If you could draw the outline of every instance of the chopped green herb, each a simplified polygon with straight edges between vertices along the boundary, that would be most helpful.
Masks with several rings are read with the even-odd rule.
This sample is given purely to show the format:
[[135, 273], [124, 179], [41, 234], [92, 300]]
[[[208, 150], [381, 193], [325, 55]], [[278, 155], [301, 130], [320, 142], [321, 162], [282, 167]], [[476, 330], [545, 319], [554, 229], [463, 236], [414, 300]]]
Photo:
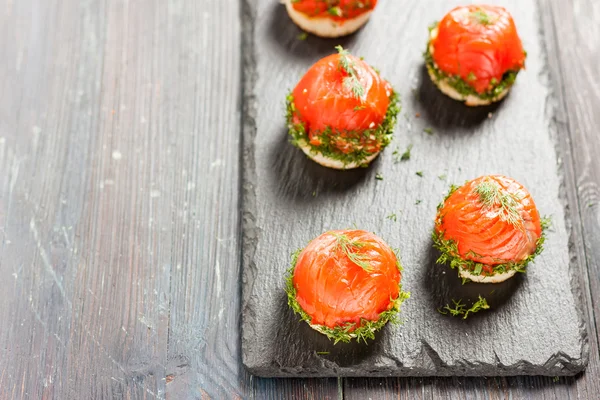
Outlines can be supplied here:
[[476, 75], [471, 71], [467, 76], [467, 80], [469, 81], [473, 81], [477, 79]]
[[428, 134], [431, 135], [434, 133], [433, 129], [431, 128], [424, 128], [423, 131]]
[[446, 174], [440, 174], [442, 175], [438, 175], [438, 179], [444, 181], [446, 180], [447, 176]]
[[417, 171], [416, 174], [417, 176], [422, 177], [423, 177], [423, 171]]
[[336, 16], [340, 16], [342, 15], [342, 11], [340, 7], [336, 6], [335, 7], [331, 7], [328, 9], [328, 13], [331, 15]]
[[415, 203], [415, 205], [419, 205], [422, 201], [421, 199], [417, 199]]
[[303, 41], [307, 39], [308, 38], [308, 34], [307, 32], [304, 32], [300, 33], [297, 37], [297, 39]]
[[464, 80], [458, 75], [449, 75], [440, 70], [435, 63], [430, 52], [429, 42], [423, 55], [425, 59], [426, 67], [436, 82], [443, 81], [454, 89], [464, 97], [471, 95], [481, 99], [493, 101], [506, 90], [513, 85], [520, 70], [515, 70], [507, 71], [503, 76], [500, 82], [494, 79], [490, 80], [490, 87], [488, 91], [483, 93], [478, 93], [471, 85], [468, 80]]
[[393, 129], [396, 124], [397, 119], [397, 115], [400, 111], [399, 97], [396, 92], [392, 92], [389, 101], [390, 101], [386, 115], [383, 121], [379, 126], [363, 131], [359, 131], [343, 132], [345, 137], [346, 142], [357, 150], [349, 153], [342, 152], [337, 141], [340, 132], [334, 131], [330, 126], [319, 132], [312, 132], [313, 136], [319, 139], [322, 144], [314, 145], [309, 143], [307, 130], [303, 124], [295, 121], [301, 115], [294, 105], [294, 96], [290, 93], [286, 98], [287, 113], [286, 115], [289, 132], [291, 139], [291, 143], [296, 146], [309, 146], [311, 153], [321, 154], [325, 157], [341, 161], [345, 165], [353, 163], [359, 164], [363, 164], [366, 158], [373, 154], [365, 149], [365, 145], [374, 135], [376, 143], [379, 143], [382, 149], [387, 146], [391, 142], [393, 135]]
[[413, 146], [411, 143], [403, 153], [402, 153], [397, 149], [393, 152], [394, 162], [396, 163], [409, 160], [411, 156], [411, 151]]
[[391, 214], [386, 217], [386, 218], [391, 220], [395, 222], [397, 221], [397, 215], [394, 213]]
[[381, 173], [377, 173], [375, 177], [376, 180], [383, 180], [383, 175]]
[[326, 351], [319, 351], [315, 353], [318, 355], [327, 355], [331, 353], [327, 351]]
[[559, 379], [561, 379], [557, 376], [556, 376], [552, 378], [553, 382], [559, 382]]
[[313, 197], [316, 197], [316, 191], [313, 191], [312, 194]]

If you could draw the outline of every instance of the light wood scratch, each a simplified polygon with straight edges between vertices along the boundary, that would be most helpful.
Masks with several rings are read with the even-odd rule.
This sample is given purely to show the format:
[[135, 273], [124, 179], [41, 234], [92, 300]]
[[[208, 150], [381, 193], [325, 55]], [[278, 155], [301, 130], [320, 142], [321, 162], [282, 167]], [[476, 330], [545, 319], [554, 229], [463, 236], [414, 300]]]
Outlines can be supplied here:
[[30, 230], [34, 238], [37, 247], [39, 251], [43, 266], [44, 266], [47, 273], [52, 277], [58, 288], [62, 296], [65, 300], [69, 306], [70, 309], [72, 305], [66, 295], [62, 282], [57, 275], [53, 268], [46, 251], [42, 245], [40, 240], [39, 235], [35, 221], [36, 220], [32, 217], [30, 221]]

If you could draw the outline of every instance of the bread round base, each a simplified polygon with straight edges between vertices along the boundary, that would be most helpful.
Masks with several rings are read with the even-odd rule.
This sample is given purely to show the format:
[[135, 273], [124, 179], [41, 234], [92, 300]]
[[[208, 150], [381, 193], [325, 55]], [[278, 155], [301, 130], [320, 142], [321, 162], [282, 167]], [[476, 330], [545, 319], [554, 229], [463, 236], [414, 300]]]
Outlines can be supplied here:
[[345, 20], [341, 23], [332, 19], [325, 17], [310, 17], [294, 9], [292, 4], [292, 0], [284, 0], [288, 14], [293, 21], [303, 30], [318, 36], [326, 38], [334, 38], [348, 35], [354, 33], [368, 21], [372, 11], [368, 11], [354, 18]]
[[345, 170], [359, 168], [368, 165], [372, 161], [378, 156], [379, 152], [370, 155], [360, 162], [353, 162], [345, 164], [342, 161], [324, 156], [322, 153], [313, 151], [310, 145], [304, 141], [298, 141], [298, 147], [311, 159], [321, 165], [326, 167], [335, 169], [340, 170]]
[[[510, 87], [508, 87], [495, 97], [492, 99], [483, 99], [472, 94], [466, 95], [462, 94], [459, 92], [449, 84], [447, 79], [438, 79], [431, 66], [427, 65], [427, 71], [433, 83], [438, 87], [440, 91], [453, 99], [463, 102], [468, 106], [483, 106], [492, 104], [493, 102], [497, 102], [503, 99], [508, 94]], [[430, 42], [437, 37], [438, 31], [438, 27], [432, 29], [430, 33], [429, 52], [433, 55], [433, 47]]]
[[474, 275], [469, 271], [459, 267], [459, 273], [460, 277], [468, 279], [474, 282], [483, 283], [499, 283], [507, 280], [512, 277], [516, 274], [516, 270], [510, 270], [506, 272], [489, 276], [483, 275]]

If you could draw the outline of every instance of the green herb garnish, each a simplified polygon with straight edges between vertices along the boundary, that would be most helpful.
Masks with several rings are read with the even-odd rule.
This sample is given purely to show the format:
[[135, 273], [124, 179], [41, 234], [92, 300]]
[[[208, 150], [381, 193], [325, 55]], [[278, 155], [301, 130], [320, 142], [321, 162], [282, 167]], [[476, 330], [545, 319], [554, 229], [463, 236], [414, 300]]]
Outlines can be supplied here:
[[304, 32], [300, 33], [297, 37], [297, 39], [303, 41], [307, 39], [308, 38], [308, 34], [307, 32]]
[[[526, 272], [526, 266], [536, 258], [543, 250], [543, 245], [546, 239], [546, 233], [551, 224], [551, 220], [548, 216], [541, 219], [542, 235], [537, 239], [535, 252], [523, 260], [516, 262], [513, 261], [507, 262], [501, 259], [494, 259], [498, 264], [494, 265], [491, 274], [483, 268], [487, 265], [468, 259], [463, 259], [460, 255], [456, 241], [444, 238], [444, 232], [439, 232], [437, 228], [440, 226], [443, 216], [439, 216], [436, 220], [432, 235], [433, 246], [440, 251], [440, 255], [436, 261], [437, 264], [447, 264], [453, 269], [457, 269], [460, 277], [460, 270], [464, 270], [476, 275], [492, 276], [513, 270], [522, 273]], [[437, 207], [438, 211], [442, 208], [445, 202], [459, 187], [452, 184], [449, 193]], [[471, 250], [466, 253], [473, 258], [483, 258], [483, 256], [475, 253]], [[463, 278], [463, 283], [467, 280], [469, 278]]]
[[423, 131], [428, 134], [431, 135], [434, 133], [433, 129], [431, 128], [424, 128]]
[[390, 214], [385, 218], [388, 219], [389, 219], [395, 222], [397, 221], [397, 215], [394, 213]]
[[397, 149], [393, 151], [394, 162], [396, 163], [409, 160], [411, 156], [411, 152], [413, 145], [414, 144], [409, 144], [405, 151], [402, 153]]
[[362, 100], [365, 95], [365, 88], [361, 83], [358, 77], [354, 62], [351, 58], [350, 53], [345, 49], [339, 45], [335, 47], [338, 52], [340, 56], [339, 61], [339, 65], [342, 70], [347, 74], [343, 81], [345, 87], [351, 91], [355, 97]]
[[[340, 161], [345, 165], [355, 163], [360, 165], [364, 163], [366, 158], [374, 154], [364, 149], [365, 141], [373, 136], [376, 142], [380, 144], [380, 148], [383, 149], [391, 142], [393, 134], [393, 129], [396, 123], [397, 115], [400, 111], [400, 106], [398, 94], [394, 90], [390, 96], [388, 109], [385, 117], [382, 123], [377, 127], [360, 132], [340, 132], [334, 131], [329, 127], [319, 132], [313, 132], [313, 137], [318, 137], [321, 143], [318, 145], [311, 144], [308, 139], [308, 133], [302, 123], [295, 123], [295, 117], [300, 117], [300, 113], [296, 108], [294, 102], [294, 98], [291, 92], [286, 98], [287, 122], [292, 144], [296, 146], [308, 146], [313, 153], [319, 153], [328, 158]], [[344, 133], [344, 140], [352, 144], [355, 151], [348, 153], [341, 152], [336, 144], [336, 139], [340, 133]]]
[[[295, 314], [297, 314], [314, 329], [325, 335], [336, 344], [339, 342], [348, 343], [353, 340], [367, 342], [367, 339], [375, 339], [375, 333], [381, 329], [387, 323], [397, 324], [401, 322], [398, 315], [402, 303], [410, 297], [410, 293], [402, 291], [402, 287], [399, 283], [399, 296], [395, 299], [390, 299], [392, 308], [379, 314], [378, 319], [374, 321], [363, 319], [358, 323], [351, 322], [332, 328], [325, 326], [312, 324], [312, 319], [302, 308], [296, 299], [297, 291], [293, 283], [293, 274], [301, 249], [292, 254], [292, 260], [291, 265], [286, 274], [286, 282], [285, 289], [288, 299], [288, 304]], [[398, 259], [397, 266], [401, 272], [402, 268]]]
[[415, 174], [420, 177], [423, 177], [423, 171], [417, 171]]
[[453, 305], [447, 304], [441, 309], [438, 309], [438, 312], [445, 315], [449, 314], [453, 316], [462, 316], [462, 319], [466, 319], [471, 314], [485, 309], [489, 309], [490, 307], [488, 304], [486, 299], [479, 295], [478, 301], [474, 303], [471, 307], [467, 309], [465, 304], [462, 301], [462, 299], [457, 300], [451, 299]]
[[350, 261], [360, 267], [364, 270], [368, 272], [372, 272], [373, 270], [372, 266], [369, 264], [368, 260], [369, 258], [367, 254], [363, 254], [357, 253], [357, 249], [358, 250], [364, 247], [366, 243], [349, 239], [347, 235], [341, 234], [334, 234], [332, 231], [331, 233], [337, 240], [337, 246], [339, 246]]
[[492, 23], [492, 22], [489, 15], [484, 11], [482, 9], [478, 9], [478, 10], [471, 12], [470, 15], [471, 19], [480, 24], [484, 25], [488, 25]]
[[489, 179], [485, 179], [475, 187], [474, 192], [479, 196], [479, 200], [486, 209], [490, 211], [498, 207], [500, 219], [509, 223], [514, 226], [522, 226], [523, 220], [520, 214], [520, 199], [516, 194], [508, 192], [499, 185], [496, 181]]
[[466, 81], [457, 75], [449, 75], [439, 69], [435, 63], [432, 55], [430, 51], [430, 46], [428, 41], [426, 50], [423, 54], [426, 66], [430, 74], [437, 81], [444, 81], [464, 97], [471, 95], [483, 100], [490, 101], [494, 101], [509, 88], [514, 84], [519, 70], [515, 70], [507, 71], [503, 76], [499, 83], [494, 77], [490, 82], [490, 87], [487, 92], [479, 93]]
[[377, 173], [375, 176], [375, 179], [378, 180], [383, 180], [383, 175], [381, 173]]

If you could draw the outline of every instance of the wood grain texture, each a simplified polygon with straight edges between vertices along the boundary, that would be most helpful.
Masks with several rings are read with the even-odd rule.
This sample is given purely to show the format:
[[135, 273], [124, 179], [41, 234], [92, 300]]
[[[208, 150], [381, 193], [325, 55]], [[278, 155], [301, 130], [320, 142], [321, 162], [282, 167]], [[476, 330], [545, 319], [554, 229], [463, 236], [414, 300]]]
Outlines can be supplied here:
[[5, 284], [0, 301], [0, 399], [141, 398], [302, 398], [503, 399], [507, 398], [592, 399], [600, 393], [596, 304], [600, 295], [598, 189], [600, 166], [596, 130], [600, 105], [598, 43], [588, 38], [598, 37], [599, 8], [592, 0], [540, 1], [540, 13], [549, 47], [551, 76], [560, 92], [556, 118], [563, 160], [576, 185], [564, 190], [580, 219], [573, 219], [574, 230], [584, 232], [574, 244], [585, 250], [590, 271], [583, 271], [589, 319], [591, 358], [586, 374], [558, 380], [540, 377], [497, 378], [294, 380], [261, 379], [247, 375], [240, 363], [238, 330], [240, 295], [238, 285], [238, 231], [240, 60], [239, 4], [237, 0], [148, 2], [84, 0], [0, 0], [0, 192], [0, 273]]
[[[563, 202], [558, 198], [563, 189], [553, 134], [552, 96], [536, 2], [502, 2], [512, 10], [528, 53], [527, 65], [506, 101], [486, 109], [469, 109], [439, 94], [424, 71], [422, 54], [427, 38], [427, 27], [457, 2], [382, 3], [364, 28], [352, 37], [333, 41], [311, 37], [304, 42], [297, 39], [299, 30], [290, 24], [283, 7], [266, 0], [256, 2], [255, 39], [256, 82], [254, 93], [256, 134], [244, 142], [244, 183], [244, 225], [243, 362], [255, 373], [262, 376], [322, 376], [573, 375], [587, 363], [585, 332], [569, 281], [580, 257], [570, 262]], [[353, 226], [375, 232], [395, 247], [399, 247], [404, 267], [403, 287], [413, 293], [403, 307], [404, 326], [386, 328], [371, 345], [334, 345], [290, 314], [283, 288], [283, 278], [292, 252], [326, 230]], [[410, 143], [414, 144], [410, 161], [396, 164], [388, 149], [366, 170], [336, 172], [317, 166], [288, 143], [281, 102], [306, 69], [340, 42], [378, 68], [401, 95], [403, 108], [392, 145], [402, 151]], [[450, 272], [436, 264], [430, 238], [436, 207], [450, 183], [459, 183], [490, 172], [513, 176], [530, 190], [541, 213], [553, 215], [553, 229], [549, 232], [544, 252], [528, 267], [528, 274], [499, 285], [463, 284]], [[460, 322], [434, 311], [455, 299], [473, 300], [480, 294], [487, 298], [494, 310]], [[385, 218], [392, 212], [399, 214], [396, 222]], [[375, 180], [375, 173], [383, 174], [383, 180]]]

